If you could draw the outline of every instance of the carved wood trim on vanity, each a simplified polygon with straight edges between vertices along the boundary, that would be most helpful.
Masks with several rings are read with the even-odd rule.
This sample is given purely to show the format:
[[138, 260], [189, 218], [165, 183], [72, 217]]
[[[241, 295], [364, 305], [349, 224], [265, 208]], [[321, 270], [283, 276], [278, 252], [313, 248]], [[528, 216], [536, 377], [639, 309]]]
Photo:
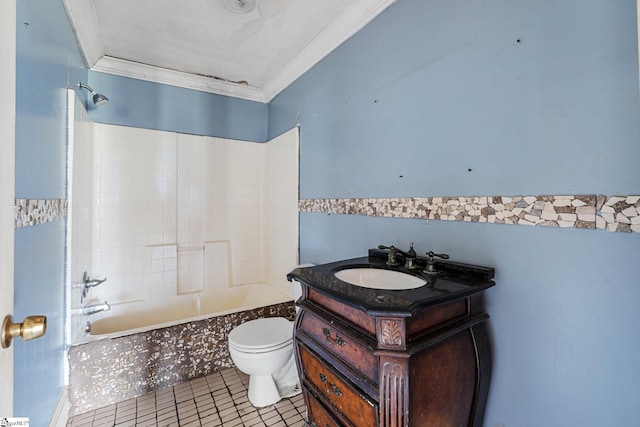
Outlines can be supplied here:
[[391, 427], [404, 427], [409, 425], [409, 385], [408, 366], [407, 359], [402, 360], [381, 358], [380, 362], [382, 366], [380, 385], [380, 419], [381, 425]]
[[376, 318], [377, 330], [378, 348], [383, 349], [402, 350], [406, 349], [406, 334], [403, 320], [396, 318]]

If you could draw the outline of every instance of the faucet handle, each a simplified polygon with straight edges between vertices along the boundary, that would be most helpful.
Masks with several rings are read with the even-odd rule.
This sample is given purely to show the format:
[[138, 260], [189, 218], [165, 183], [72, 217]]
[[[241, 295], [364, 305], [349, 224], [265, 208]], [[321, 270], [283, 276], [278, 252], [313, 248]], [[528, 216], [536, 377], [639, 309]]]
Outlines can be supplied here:
[[448, 254], [439, 254], [432, 252], [434, 251], [430, 251], [425, 254], [430, 258], [428, 259], [433, 259], [433, 257], [438, 257], [446, 260], [450, 258]]
[[390, 246], [380, 245], [379, 244], [378, 249], [382, 250], [389, 249], [390, 251], [388, 255], [388, 259], [386, 263], [389, 266], [397, 266], [400, 264], [399, 263], [396, 257], [397, 257], [398, 252], [403, 253], [404, 253], [394, 246], [392, 245]]
[[88, 272], [85, 271], [83, 275], [83, 283], [85, 288], [87, 288], [94, 287], [99, 285], [107, 280], [107, 278], [101, 279], [96, 279], [98, 278], [91, 279], [88, 273]]
[[94, 287], [99, 285], [107, 280], [107, 278], [101, 279], [91, 279], [88, 272], [86, 270], [83, 274], [83, 286], [81, 298], [81, 304], [83, 303], [85, 298], [86, 298], [90, 288]]
[[449, 255], [447, 254], [438, 254], [432, 251], [430, 251], [426, 253], [428, 257], [425, 270], [423, 271], [424, 273], [434, 275], [438, 273], [438, 272], [435, 268], [435, 264], [434, 257], [438, 257], [442, 259], [449, 259]]

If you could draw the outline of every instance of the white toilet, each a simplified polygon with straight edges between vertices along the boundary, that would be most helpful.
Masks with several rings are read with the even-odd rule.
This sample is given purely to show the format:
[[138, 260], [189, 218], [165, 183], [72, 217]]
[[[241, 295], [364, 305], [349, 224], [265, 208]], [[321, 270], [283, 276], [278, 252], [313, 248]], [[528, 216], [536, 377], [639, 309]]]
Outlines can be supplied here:
[[300, 392], [299, 382], [293, 352], [293, 322], [281, 317], [255, 319], [239, 325], [230, 332], [228, 340], [230, 357], [238, 369], [250, 376], [248, 394], [248, 398], [252, 405], [259, 407], [269, 406], [277, 402], [282, 398], [292, 396]]
[[[272, 405], [281, 399], [299, 394], [301, 389], [293, 351], [293, 322], [281, 317], [254, 319], [236, 327], [229, 333], [228, 340], [229, 353], [233, 362], [240, 371], [250, 375], [248, 398], [253, 406], [262, 407]], [[294, 300], [300, 296], [301, 290], [299, 283], [293, 281], [293, 288]]]

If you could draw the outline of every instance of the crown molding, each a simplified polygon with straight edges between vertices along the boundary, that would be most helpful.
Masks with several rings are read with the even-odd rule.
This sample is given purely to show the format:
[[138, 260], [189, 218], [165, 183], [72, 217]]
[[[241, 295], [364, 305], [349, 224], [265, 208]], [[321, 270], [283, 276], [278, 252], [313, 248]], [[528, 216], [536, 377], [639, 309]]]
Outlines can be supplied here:
[[126, 77], [190, 89], [265, 103], [266, 101], [262, 92], [259, 88], [228, 82], [222, 80], [168, 69], [125, 60], [108, 56], [102, 56], [90, 70]]
[[366, 25], [397, 0], [366, 0], [354, 2], [319, 34], [293, 58], [286, 65], [279, 73], [271, 78], [262, 88], [244, 85], [199, 75], [144, 64], [105, 55], [104, 48], [95, 29], [98, 28], [97, 16], [91, 0], [64, 0], [65, 5], [75, 32], [87, 66], [91, 70], [126, 77], [249, 100], [264, 103], [268, 103], [293, 82]]
[[97, 14], [91, 0], [63, 0], [69, 19], [77, 40], [86, 65], [90, 70], [104, 54], [104, 45], [98, 36], [96, 29], [99, 28]]

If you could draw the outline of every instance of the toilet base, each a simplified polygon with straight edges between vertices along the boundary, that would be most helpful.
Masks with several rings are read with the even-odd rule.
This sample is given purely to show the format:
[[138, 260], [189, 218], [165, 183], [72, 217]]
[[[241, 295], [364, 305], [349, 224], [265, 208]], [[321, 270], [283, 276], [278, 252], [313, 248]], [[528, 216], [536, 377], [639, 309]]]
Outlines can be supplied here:
[[251, 404], [256, 407], [264, 407], [272, 405], [282, 399], [272, 375], [251, 375], [249, 381], [248, 398]]

